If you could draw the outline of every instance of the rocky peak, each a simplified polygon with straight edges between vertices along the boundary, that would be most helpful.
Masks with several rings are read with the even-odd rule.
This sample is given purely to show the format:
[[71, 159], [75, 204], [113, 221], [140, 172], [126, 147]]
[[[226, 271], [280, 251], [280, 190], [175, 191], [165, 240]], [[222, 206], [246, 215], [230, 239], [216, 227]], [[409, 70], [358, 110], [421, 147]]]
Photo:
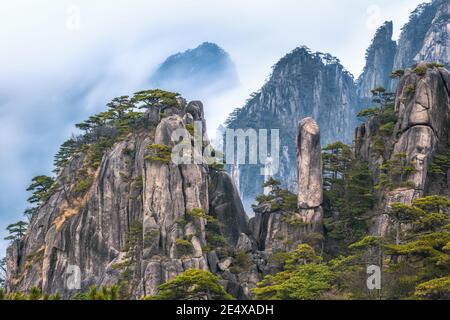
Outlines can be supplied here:
[[[99, 147], [96, 141], [86, 145], [69, 160], [56, 179], [54, 189], [48, 200], [39, 207], [29, 226], [25, 237], [14, 242], [8, 249], [8, 291], [25, 291], [35, 285], [46, 293], [59, 293], [66, 299], [93, 286], [122, 284], [131, 298], [155, 294], [159, 285], [188, 269], [217, 270], [217, 265], [224, 256], [214, 254], [225, 243], [235, 246], [242, 233], [247, 232], [247, 218], [231, 178], [227, 173], [204, 164], [175, 164], [170, 159], [170, 153], [175, 144], [171, 137], [176, 129], [185, 129], [189, 133], [193, 120], [204, 121], [203, 105], [198, 100], [187, 104], [181, 99], [171, 103], [170, 94], [158, 93], [170, 104], [152, 108], [146, 113], [140, 115], [141, 126], [128, 128], [129, 132], [116, 138], [100, 155], [99, 162], [93, 166], [90, 160]], [[76, 267], [81, 277], [81, 290], [67, 286], [67, 273]], [[229, 282], [237, 288], [240, 284]]]
[[403, 28], [398, 44], [398, 48], [394, 62], [394, 69], [398, 69], [409, 68], [415, 63], [422, 61], [442, 63], [448, 67], [450, 64], [450, 39], [449, 35], [450, 31], [450, 3], [446, 0], [433, 0], [432, 2], [422, 4], [411, 14], [409, 22]]
[[297, 142], [297, 153], [298, 161], [297, 165], [298, 175], [298, 202], [299, 212], [303, 222], [312, 229], [321, 230], [322, 226], [323, 211], [321, 206], [323, 202], [322, 150], [320, 142], [320, 129], [316, 122], [311, 118], [306, 118], [299, 122], [299, 130]]
[[396, 42], [392, 40], [393, 30], [393, 23], [390, 21], [384, 23], [377, 31], [371, 45], [367, 50], [366, 55], [366, 64], [363, 72], [357, 81], [358, 97], [365, 99], [371, 97], [371, 90], [378, 87], [389, 88], [390, 78], [389, 76], [393, 67], [396, 50]]
[[317, 208], [322, 204], [323, 198], [322, 191], [323, 187], [322, 176], [322, 161], [320, 139], [320, 129], [316, 122], [311, 118], [306, 118], [299, 122], [299, 130], [297, 142], [298, 168], [298, 204], [299, 208], [304, 209]]
[[[280, 129], [280, 171], [274, 178], [283, 182], [283, 186], [296, 193], [297, 188], [297, 179], [295, 167], [297, 159], [296, 150], [299, 121], [307, 117], [312, 117], [322, 128], [321, 136], [322, 144], [330, 143], [338, 137], [350, 143], [354, 128], [357, 124], [356, 113], [356, 89], [352, 75], [341, 65], [338, 59], [328, 54], [313, 52], [305, 47], [300, 47], [283, 57], [274, 67], [270, 78], [260, 91], [254, 94], [247, 104], [229, 119], [228, 126], [232, 128]], [[243, 201], [248, 207], [262, 191], [263, 177], [259, 174], [261, 167], [256, 165], [241, 165], [240, 180], [240, 190], [244, 197]]]
[[[430, 173], [429, 169], [436, 154], [448, 151], [449, 144], [450, 86], [450, 75], [447, 70], [436, 65], [422, 62], [416, 65], [414, 69], [408, 69], [400, 80], [397, 90], [394, 109], [396, 121], [391, 134], [384, 140], [380, 140], [380, 127], [387, 125], [380, 118], [374, 117], [357, 129], [355, 139], [355, 148], [356, 156], [368, 161], [374, 176], [374, 180], [379, 184], [379, 206], [387, 210], [392, 202], [411, 204], [414, 199], [425, 196], [430, 188], [437, 180], [441, 182], [440, 192], [444, 192], [450, 188], [447, 178], [438, 177]], [[388, 227], [388, 219], [382, 215], [377, 222], [377, 233], [385, 233]], [[380, 141], [385, 141], [381, 147]]]

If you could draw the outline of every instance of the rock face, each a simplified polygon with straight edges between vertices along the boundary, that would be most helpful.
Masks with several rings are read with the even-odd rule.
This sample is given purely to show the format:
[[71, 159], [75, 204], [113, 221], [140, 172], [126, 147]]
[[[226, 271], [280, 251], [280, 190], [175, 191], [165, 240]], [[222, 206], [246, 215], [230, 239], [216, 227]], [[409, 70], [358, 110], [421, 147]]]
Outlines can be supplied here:
[[422, 4], [411, 14], [409, 22], [404, 26], [397, 45], [392, 39], [392, 22], [387, 22], [378, 29], [371, 45], [368, 49], [366, 55], [366, 65], [362, 74], [357, 81], [358, 91], [358, 96], [363, 99], [362, 103], [367, 104], [368, 100], [371, 96], [370, 91], [375, 88], [382, 87], [395, 92], [398, 81], [388, 78], [393, 70], [409, 68], [418, 63], [423, 61], [440, 63], [450, 68], [450, 5], [448, 1], [444, 0], [434, 0], [429, 3]]
[[[388, 209], [390, 202], [401, 202], [409, 205], [414, 199], [424, 196], [431, 187], [438, 180], [441, 184], [439, 193], [445, 193], [449, 188], [447, 176], [438, 178], [429, 171], [433, 156], [438, 152], [444, 152], [448, 149], [449, 141], [450, 89], [449, 84], [450, 74], [444, 68], [429, 68], [426, 63], [422, 63], [417, 66], [428, 70], [423, 74], [418, 74], [410, 70], [406, 71], [399, 83], [396, 95], [395, 110], [397, 121], [391, 137], [387, 141], [384, 154], [380, 154], [375, 147], [380, 124], [373, 120], [359, 127], [356, 132], [355, 141], [355, 151], [357, 156], [369, 162], [369, 166], [374, 174], [374, 181], [378, 179], [380, 172], [380, 165], [390, 162], [403, 167], [410, 166], [411, 170], [406, 171], [400, 175], [393, 175], [388, 172], [392, 181], [393, 187], [381, 191], [379, 195], [381, 207]], [[388, 228], [388, 219], [383, 216], [378, 220], [376, 233], [384, 233]]]
[[297, 141], [298, 169], [298, 207], [304, 209], [319, 207], [322, 203], [323, 199], [322, 191], [323, 187], [322, 170], [322, 154], [320, 142], [320, 129], [316, 122], [311, 118], [306, 118], [299, 122], [299, 132]]
[[[7, 259], [8, 269], [7, 291], [22, 291], [38, 285], [46, 293], [60, 293], [65, 299], [94, 285], [111, 285], [126, 280], [132, 298], [155, 294], [159, 285], [190, 268], [216, 270], [217, 264], [204, 249], [208, 240], [206, 235], [207, 219], [191, 215], [193, 211], [209, 213], [224, 225], [223, 234], [233, 247], [247, 230], [247, 218], [229, 175], [210, 168], [205, 164], [176, 164], [163, 158], [148, 158], [152, 145], [163, 146], [170, 149], [176, 144], [170, 137], [175, 130], [186, 127], [186, 121], [203, 120], [203, 106], [199, 101], [187, 105], [181, 101], [179, 108], [167, 108], [165, 118], [149, 116], [148, 129], [132, 133], [117, 142], [105, 152], [97, 169], [87, 169], [86, 163], [88, 156], [84, 153], [77, 154], [62, 171], [57, 178], [57, 189], [46, 203], [41, 206], [32, 220], [24, 238], [9, 246]], [[78, 176], [85, 171], [92, 178], [88, 189], [81, 196], [76, 192]], [[75, 276], [74, 272], [80, 275], [81, 285], [80, 291], [68, 284], [68, 278]], [[240, 288], [240, 284], [229, 280], [230, 285]], [[223, 235], [220, 230], [216, 236]]]
[[219, 172], [215, 171], [210, 173], [209, 178], [209, 190], [210, 214], [218, 219], [221, 223], [222, 233], [233, 246], [237, 245], [239, 239], [241, 239], [242, 235], [248, 233], [247, 224], [248, 226], [248, 219], [240, 199], [238, 191], [231, 178], [226, 172]]
[[307, 224], [319, 225], [321, 223], [323, 214], [321, 206], [323, 202], [323, 188], [322, 165], [322, 153], [320, 141], [320, 129], [316, 122], [311, 118], [306, 118], [299, 122], [299, 132], [297, 142], [298, 166], [298, 205], [303, 222]]
[[155, 87], [178, 92], [187, 97], [196, 97], [205, 98], [209, 95], [230, 89], [239, 84], [239, 78], [235, 66], [228, 53], [226, 52], [216, 44], [205, 42], [196, 48], [170, 56], [160, 65], [151, 78], [150, 84]]
[[[321, 233], [323, 213], [322, 207], [323, 197], [322, 158], [320, 140], [320, 129], [316, 122], [311, 118], [306, 118], [299, 122], [297, 150], [298, 158], [297, 168], [298, 172], [298, 190], [297, 197], [298, 209], [294, 212], [290, 212], [283, 208], [282, 204], [284, 200], [276, 198], [268, 202], [265, 202], [255, 207], [255, 217], [251, 219], [250, 227], [259, 249], [269, 255], [278, 252], [284, 252], [292, 250], [299, 244], [307, 240], [309, 236], [315, 233]], [[270, 270], [270, 265], [266, 267]]]
[[366, 64], [363, 72], [357, 81], [357, 86], [358, 96], [362, 99], [371, 98], [371, 90], [380, 87], [389, 88], [391, 80], [389, 76], [392, 71], [397, 47], [396, 42], [392, 40], [393, 28], [392, 22], [386, 22], [378, 29], [370, 47], [367, 49], [366, 56]]
[[[328, 54], [314, 53], [301, 46], [283, 58], [274, 66], [272, 76], [259, 92], [254, 94], [247, 104], [230, 119], [229, 128], [280, 129], [280, 169], [275, 178], [283, 182], [283, 186], [296, 193], [297, 188], [297, 180], [296, 171], [292, 169], [296, 167], [296, 143], [298, 122], [305, 117], [313, 117], [322, 128], [321, 138], [323, 145], [339, 139], [350, 142], [357, 122], [355, 115], [357, 103], [356, 90], [352, 75], [346, 71], [337, 59]], [[263, 193], [262, 186], [264, 179], [260, 172], [265, 159], [260, 160], [260, 165], [240, 165], [240, 191], [244, 196], [244, 203], [248, 209], [256, 196]]]
[[442, 63], [448, 67], [450, 66], [450, 39], [449, 35], [450, 31], [450, 3], [446, 0], [436, 0], [421, 5], [411, 14], [409, 23], [403, 29], [398, 44], [398, 48], [394, 62], [394, 69], [408, 68], [414, 64], [422, 61]]

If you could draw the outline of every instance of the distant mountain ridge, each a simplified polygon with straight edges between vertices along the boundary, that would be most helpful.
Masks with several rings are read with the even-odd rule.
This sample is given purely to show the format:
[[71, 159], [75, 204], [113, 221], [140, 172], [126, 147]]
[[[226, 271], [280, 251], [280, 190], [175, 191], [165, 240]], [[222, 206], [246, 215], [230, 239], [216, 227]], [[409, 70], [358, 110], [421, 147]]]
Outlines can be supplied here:
[[204, 42], [196, 48], [175, 54], [167, 58], [158, 68], [152, 76], [150, 81], [152, 86], [178, 92], [186, 96], [198, 97], [203, 98], [208, 94], [213, 94], [219, 91], [227, 90], [235, 86], [239, 83], [239, 78], [235, 66], [228, 53], [216, 44], [208, 42]]

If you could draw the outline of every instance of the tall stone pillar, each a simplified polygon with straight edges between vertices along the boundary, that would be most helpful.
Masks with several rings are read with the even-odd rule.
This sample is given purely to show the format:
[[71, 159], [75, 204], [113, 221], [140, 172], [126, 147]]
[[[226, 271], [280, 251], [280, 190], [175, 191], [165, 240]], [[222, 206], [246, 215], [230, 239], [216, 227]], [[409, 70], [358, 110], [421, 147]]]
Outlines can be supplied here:
[[320, 142], [320, 129], [317, 123], [311, 118], [305, 118], [299, 122], [299, 131], [297, 141], [297, 157], [298, 187], [298, 202], [299, 212], [304, 223], [316, 230], [318, 230], [321, 226], [323, 215], [322, 205], [323, 201], [322, 153]]

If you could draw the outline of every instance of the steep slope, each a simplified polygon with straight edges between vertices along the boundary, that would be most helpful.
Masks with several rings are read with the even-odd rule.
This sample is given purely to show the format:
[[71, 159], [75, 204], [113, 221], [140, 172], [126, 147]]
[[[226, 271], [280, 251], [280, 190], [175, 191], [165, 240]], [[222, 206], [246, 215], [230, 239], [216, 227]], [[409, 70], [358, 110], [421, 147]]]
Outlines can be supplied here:
[[[138, 297], [155, 294], [158, 286], [189, 268], [209, 270], [216, 269], [223, 256], [210, 260], [216, 246], [209, 237], [223, 237], [223, 241], [232, 247], [237, 243], [240, 233], [247, 231], [247, 218], [228, 174], [216, 170], [205, 164], [174, 164], [170, 159], [170, 151], [176, 143], [171, 138], [175, 130], [190, 128], [196, 120], [204, 123], [202, 103], [196, 101], [186, 104], [183, 99], [177, 98], [177, 102], [151, 107], [148, 112], [137, 114], [133, 111], [121, 115], [120, 124], [119, 130], [126, 130], [98, 154], [98, 149], [116, 128], [108, 122], [89, 132], [96, 139], [88, 144], [83, 144], [59, 173], [48, 200], [39, 207], [31, 222], [24, 238], [13, 242], [7, 253], [8, 276], [7, 291], [24, 291], [36, 285], [46, 293], [60, 293], [66, 299], [94, 285], [109, 285], [120, 283], [129, 297]], [[68, 279], [72, 279], [80, 275], [81, 288], [68, 285]], [[122, 124], [129, 115], [134, 118], [132, 127]], [[215, 223], [227, 226], [224, 230], [209, 230]], [[141, 93], [135, 97], [150, 98]]]
[[229, 89], [237, 85], [239, 81], [235, 66], [228, 53], [214, 43], [205, 42], [194, 49], [191, 49], [184, 52], [175, 54], [169, 57], [160, 65], [151, 78], [151, 84], [152, 86], [180, 93], [188, 97], [205, 97], [206, 94], [211, 94], [215, 92]]
[[[444, 69], [421, 63], [414, 71], [407, 70], [399, 83], [396, 95], [394, 110], [396, 119], [395, 126], [390, 134], [380, 134], [386, 124], [380, 116], [375, 116], [357, 129], [355, 139], [355, 155], [368, 162], [373, 174], [373, 178], [379, 187], [378, 195], [380, 212], [384, 212], [389, 209], [389, 204], [393, 202], [400, 202], [411, 205], [412, 200], [426, 195], [431, 191], [435, 194], [443, 194], [447, 196], [450, 188], [448, 177], [450, 172], [446, 169], [446, 165], [435, 161], [435, 156], [440, 153], [447, 154], [450, 140], [449, 132], [450, 124], [449, 120], [450, 110], [450, 74]], [[377, 217], [377, 223], [374, 232], [383, 234], [389, 229], [389, 221], [386, 216]]]
[[[236, 111], [230, 118], [228, 122], [228, 128], [280, 129], [280, 171], [275, 177], [284, 183], [289, 190], [295, 191], [297, 187], [296, 173], [293, 169], [296, 165], [296, 148], [297, 126], [300, 120], [309, 116], [313, 117], [322, 128], [321, 137], [323, 145], [338, 139], [350, 142], [357, 122], [355, 115], [357, 102], [356, 89], [352, 75], [346, 71], [337, 59], [328, 54], [318, 53], [313, 53], [305, 47], [296, 49], [284, 57], [274, 66], [272, 76], [259, 92], [255, 93], [243, 108]], [[244, 197], [243, 201], [248, 206], [262, 191], [263, 178], [260, 173], [261, 166], [240, 164], [240, 190]], [[260, 159], [260, 163], [264, 163], [265, 159]]]
[[371, 45], [367, 50], [366, 55], [366, 64], [363, 72], [357, 81], [358, 96], [363, 99], [370, 98], [371, 96], [371, 90], [378, 87], [388, 88], [391, 80], [389, 76], [392, 71], [393, 67], [396, 50], [396, 42], [392, 40], [393, 28], [392, 22], [385, 22], [377, 31]]
[[398, 49], [394, 61], [394, 69], [399, 69], [411, 67], [415, 63], [422, 61], [442, 63], [448, 67], [450, 66], [450, 2], [447, 0], [434, 0], [431, 2], [420, 5], [411, 15], [408, 24], [404, 26], [398, 44]]

